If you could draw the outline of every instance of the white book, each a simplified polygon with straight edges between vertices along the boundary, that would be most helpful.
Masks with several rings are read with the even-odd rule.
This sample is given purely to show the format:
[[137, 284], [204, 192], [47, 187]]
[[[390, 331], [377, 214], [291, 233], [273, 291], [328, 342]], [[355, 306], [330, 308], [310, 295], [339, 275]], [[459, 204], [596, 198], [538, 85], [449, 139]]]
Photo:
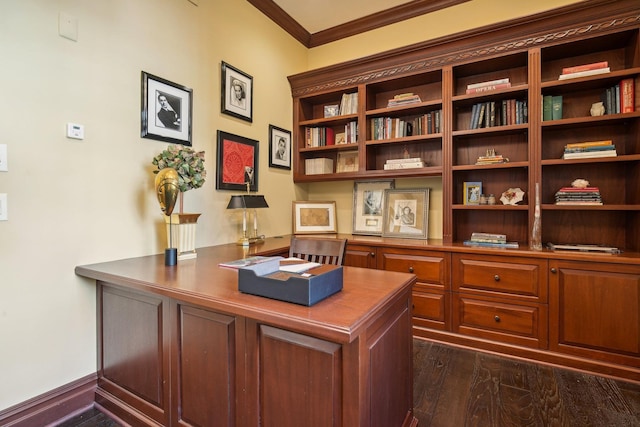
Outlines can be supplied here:
[[398, 159], [390, 159], [386, 161], [386, 164], [405, 163], [414, 162], [421, 162], [423, 161], [422, 158], [400, 158]]
[[576, 78], [588, 76], [609, 73], [611, 68], [607, 67], [606, 68], [602, 68], [590, 70], [587, 70], [579, 72], [567, 74], [562, 74], [559, 76], [559, 80], [563, 80]]
[[424, 162], [410, 162], [406, 163], [401, 163], [385, 164], [384, 166], [384, 170], [393, 170], [402, 169], [419, 168], [424, 167]]
[[473, 89], [481, 87], [494, 85], [508, 83], [510, 82], [509, 78], [504, 78], [500, 79], [482, 82], [467, 85], [467, 89]]
[[578, 152], [570, 153], [566, 153], [563, 155], [563, 159], [574, 159], [589, 158], [612, 157], [618, 156], [616, 150], [602, 150], [600, 151]]

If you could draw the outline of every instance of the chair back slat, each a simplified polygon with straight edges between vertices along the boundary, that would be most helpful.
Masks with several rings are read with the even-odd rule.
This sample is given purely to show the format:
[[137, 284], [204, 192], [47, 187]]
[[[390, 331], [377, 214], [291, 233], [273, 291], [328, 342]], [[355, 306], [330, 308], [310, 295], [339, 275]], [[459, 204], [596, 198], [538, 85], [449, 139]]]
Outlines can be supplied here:
[[327, 264], [342, 265], [347, 239], [323, 238], [312, 238], [292, 237], [290, 247], [289, 256], [303, 259], [310, 262], [316, 262], [322, 264]]

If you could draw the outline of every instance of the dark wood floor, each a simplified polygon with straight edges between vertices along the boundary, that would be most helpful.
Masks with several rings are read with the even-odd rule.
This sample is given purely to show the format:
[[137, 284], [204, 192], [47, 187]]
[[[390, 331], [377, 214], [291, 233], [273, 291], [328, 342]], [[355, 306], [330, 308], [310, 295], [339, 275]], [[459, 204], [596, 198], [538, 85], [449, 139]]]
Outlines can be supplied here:
[[[587, 427], [640, 427], [640, 385], [537, 364], [530, 363], [421, 340], [414, 340], [414, 409], [420, 427], [472, 427], [532, 426], [539, 427], [572, 426]], [[94, 408], [57, 427], [116, 427], [121, 426]]]

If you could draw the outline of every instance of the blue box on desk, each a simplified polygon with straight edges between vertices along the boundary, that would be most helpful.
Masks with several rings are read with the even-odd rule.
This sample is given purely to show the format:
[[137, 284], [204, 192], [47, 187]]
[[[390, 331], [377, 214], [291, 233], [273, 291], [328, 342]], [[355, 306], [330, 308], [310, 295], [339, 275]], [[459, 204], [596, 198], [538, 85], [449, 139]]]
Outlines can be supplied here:
[[303, 305], [310, 306], [340, 291], [343, 286], [343, 266], [325, 265], [307, 271], [308, 275], [289, 273], [279, 271], [279, 259], [238, 269], [238, 286], [240, 292], [256, 295]]

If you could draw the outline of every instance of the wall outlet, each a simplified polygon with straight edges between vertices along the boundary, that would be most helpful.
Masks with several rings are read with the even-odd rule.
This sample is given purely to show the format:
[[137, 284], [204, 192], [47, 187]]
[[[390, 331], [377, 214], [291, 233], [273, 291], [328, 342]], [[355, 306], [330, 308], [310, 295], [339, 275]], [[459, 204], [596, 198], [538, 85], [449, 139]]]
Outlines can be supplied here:
[[0, 193], [0, 221], [7, 221], [8, 219], [8, 214], [7, 197], [7, 193]]
[[7, 145], [5, 144], [0, 144], [0, 171], [8, 171], [8, 164]]

